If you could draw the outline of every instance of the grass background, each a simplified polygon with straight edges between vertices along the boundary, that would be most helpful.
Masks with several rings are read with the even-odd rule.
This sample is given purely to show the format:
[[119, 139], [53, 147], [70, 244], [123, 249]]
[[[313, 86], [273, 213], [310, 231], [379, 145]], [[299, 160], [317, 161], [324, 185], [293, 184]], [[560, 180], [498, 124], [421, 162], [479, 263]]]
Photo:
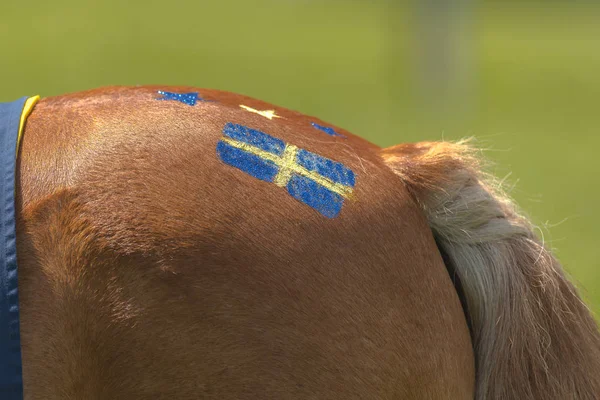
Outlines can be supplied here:
[[457, 49], [465, 53], [468, 67], [459, 90], [444, 91], [419, 60], [424, 46], [423, 33], [438, 29], [439, 19], [423, 17], [414, 4], [385, 1], [288, 0], [216, 1], [151, 0], [53, 1], [32, 0], [26, 3], [4, 2], [0, 14], [0, 101], [10, 101], [27, 94], [55, 95], [107, 85], [181, 84], [220, 89], [242, 93], [310, 114], [343, 127], [382, 146], [411, 141], [449, 139], [475, 135], [496, 164], [494, 172], [515, 186], [511, 193], [533, 219], [570, 274], [574, 276], [597, 315], [600, 311], [600, 216], [595, 207], [600, 204], [599, 172], [600, 74], [600, 6], [591, 2], [529, 1], [472, 3], [469, 13], [458, 13], [461, 44]]

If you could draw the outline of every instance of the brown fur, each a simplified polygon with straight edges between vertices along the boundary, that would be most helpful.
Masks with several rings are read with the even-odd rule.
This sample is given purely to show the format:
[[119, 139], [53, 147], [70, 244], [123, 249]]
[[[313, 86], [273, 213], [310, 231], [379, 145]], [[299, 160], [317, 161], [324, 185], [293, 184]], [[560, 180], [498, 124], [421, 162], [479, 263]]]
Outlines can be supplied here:
[[[378, 156], [378, 148], [342, 130], [349, 139], [337, 141], [310, 126], [311, 118], [246, 97], [215, 91], [201, 91], [212, 102], [192, 107], [175, 102], [155, 100], [157, 88], [113, 88], [41, 100], [28, 121], [20, 152], [18, 244], [22, 313], [22, 338], [26, 399], [349, 399], [472, 398], [474, 381], [473, 358], [468, 329], [457, 297], [424, 216], [406, 188]], [[214, 150], [225, 122], [243, 123], [350, 166], [358, 175], [354, 200], [346, 203], [339, 218], [328, 220], [274, 186], [251, 177], [219, 161]], [[274, 108], [284, 119], [269, 120], [238, 108], [240, 103], [259, 109]]]
[[[445, 225], [431, 217], [437, 203], [445, 204], [446, 189], [478, 181], [478, 167], [462, 148], [436, 144], [409, 145], [384, 151], [342, 129], [347, 139], [334, 139], [312, 128], [309, 123], [323, 121], [246, 97], [218, 91], [201, 91], [205, 98], [216, 101], [191, 107], [176, 102], [156, 100], [156, 90], [188, 91], [192, 88], [110, 88], [41, 100], [28, 121], [18, 161], [17, 226], [25, 395], [29, 399], [472, 399], [475, 395], [475, 363], [477, 359], [478, 398], [530, 398], [533, 392], [545, 399], [560, 392], [584, 398], [597, 387], [597, 332], [593, 321], [551, 257], [545, 264], [553, 266], [544, 285], [535, 280], [541, 271], [523, 244], [515, 244], [517, 294], [527, 293], [525, 301], [509, 302], [497, 306], [524, 307], [497, 342], [498, 369], [484, 367], [490, 392], [481, 392], [481, 348], [475, 335], [475, 355], [464, 313], [435, 241]], [[353, 200], [346, 202], [339, 217], [328, 220], [272, 184], [262, 182], [220, 162], [214, 150], [226, 122], [245, 124], [349, 166], [358, 176]], [[240, 103], [258, 109], [274, 109], [284, 118], [271, 121], [238, 108]], [[476, 310], [478, 296], [468, 291], [469, 309]], [[548, 374], [540, 372], [540, 356], [548, 364]], [[547, 338], [540, 355], [535, 339]], [[496, 389], [506, 382], [507, 392]], [[525, 276], [519, 268], [531, 268]], [[492, 199], [503, 199], [488, 191]]]

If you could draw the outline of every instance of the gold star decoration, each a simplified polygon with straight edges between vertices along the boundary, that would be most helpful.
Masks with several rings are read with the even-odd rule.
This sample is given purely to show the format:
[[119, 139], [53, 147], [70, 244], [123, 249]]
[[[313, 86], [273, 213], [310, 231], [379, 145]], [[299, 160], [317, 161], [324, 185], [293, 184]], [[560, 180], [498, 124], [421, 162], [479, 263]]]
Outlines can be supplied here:
[[252, 113], [255, 113], [271, 120], [274, 118], [282, 118], [282, 117], [275, 114], [275, 110], [263, 110], [261, 111], [244, 105], [240, 105], [240, 107]]

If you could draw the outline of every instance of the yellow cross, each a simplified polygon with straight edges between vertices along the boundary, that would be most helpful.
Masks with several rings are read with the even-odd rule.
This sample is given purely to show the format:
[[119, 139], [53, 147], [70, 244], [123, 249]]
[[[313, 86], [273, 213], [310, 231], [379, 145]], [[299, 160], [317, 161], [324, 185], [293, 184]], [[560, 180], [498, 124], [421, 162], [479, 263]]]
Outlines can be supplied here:
[[288, 184], [288, 182], [291, 178], [295, 166], [297, 165], [295, 161], [296, 157], [297, 147], [292, 145], [286, 145], [286, 146], [279, 162], [280, 169], [278, 173], [274, 178], [274, 182], [277, 186], [284, 187]]
[[244, 105], [240, 105], [240, 107], [252, 113], [255, 113], [271, 120], [274, 118], [282, 118], [282, 117], [275, 114], [275, 110], [266, 110], [260, 111], [250, 107]]
[[314, 171], [309, 170], [298, 164], [295, 160], [298, 147], [291, 145], [286, 145], [283, 154], [279, 156], [263, 150], [243, 142], [238, 141], [228, 137], [222, 137], [222, 141], [234, 147], [245, 151], [267, 160], [271, 161], [281, 168], [274, 179], [274, 183], [278, 186], [285, 187], [294, 173], [308, 178], [314, 181], [324, 187], [346, 198], [352, 197], [352, 187], [344, 185], [340, 183], [331, 181], [329, 178], [325, 177]]

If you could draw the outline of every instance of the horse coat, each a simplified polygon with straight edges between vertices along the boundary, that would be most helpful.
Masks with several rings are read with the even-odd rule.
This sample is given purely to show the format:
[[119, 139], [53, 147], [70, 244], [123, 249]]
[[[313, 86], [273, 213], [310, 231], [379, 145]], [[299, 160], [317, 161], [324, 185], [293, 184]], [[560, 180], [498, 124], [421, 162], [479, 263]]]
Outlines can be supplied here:
[[[595, 321], [553, 255], [536, 236], [531, 224], [482, 169], [475, 151], [465, 143], [425, 142], [382, 148], [320, 119], [237, 94], [186, 87], [111, 87], [41, 99], [27, 121], [14, 165], [23, 105], [12, 106], [2, 177], [3, 241], [9, 244], [7, 261], [4, 332], [12, 359], [4, 384], [18, 399], [22, 392], [26, 400], [179, 399], [251, 400], [358, 399], [596, 399], [600, 389], [600, 338]], [[22, 387], [16, 339], [7, 329], [20, 328]], [[15, 219], [19, 267], [17, 300], [15, 252]], [[458, 297], [455, 277], [460, 277], [465, 308]]]

